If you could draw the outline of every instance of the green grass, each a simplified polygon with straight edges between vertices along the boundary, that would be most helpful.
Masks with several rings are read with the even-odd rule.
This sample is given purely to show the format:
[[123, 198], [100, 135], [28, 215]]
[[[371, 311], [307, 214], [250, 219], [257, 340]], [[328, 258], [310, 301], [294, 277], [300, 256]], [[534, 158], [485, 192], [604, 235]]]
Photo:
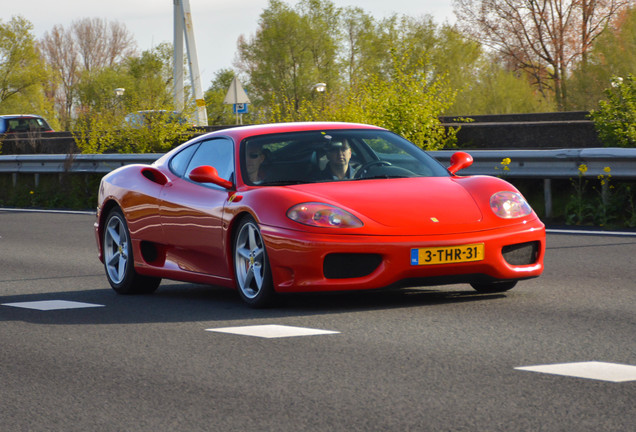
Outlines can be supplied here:
[[40, 174], [38, 183], [36, 186], [36, 177], [32, 174], [18, 174], [14, 185], [13, 174], [1, 174], [0, 179], [0, 206], [5, 207], [85, 210], [94, 210], [97, 204], [97, 194], [100, 180], [103, 175], [93, 174]]

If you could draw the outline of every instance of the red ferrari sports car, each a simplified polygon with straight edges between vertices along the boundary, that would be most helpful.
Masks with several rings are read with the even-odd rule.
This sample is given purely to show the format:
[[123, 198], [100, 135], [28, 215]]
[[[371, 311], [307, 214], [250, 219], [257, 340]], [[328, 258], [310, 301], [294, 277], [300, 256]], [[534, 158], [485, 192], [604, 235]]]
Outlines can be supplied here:
[[107, 278], [114, 291], [124, 294], [155, 292], [162, 278], [236, 288], [244, 301], [255, 307], [267, 305], [277, 293], [355, 290], [463, 283], [468, 283], [479, 292], [501, 292], [511, 289], [518, 281], [541, 275], [545, 250], [545, 227], [517, 189], [506, 181], [491, 176], [458, 176], [457, 172], [473, 163], [468, 153], [455, 152], [448, 168], [399, 135], [375, 126], [343, 123], [288, 123], [229, 128], [197, 137], [168, 152], [151, 165], [126, 165], [106, 175], [101, 181], [95, 231], [100, 259], [104, 264]]

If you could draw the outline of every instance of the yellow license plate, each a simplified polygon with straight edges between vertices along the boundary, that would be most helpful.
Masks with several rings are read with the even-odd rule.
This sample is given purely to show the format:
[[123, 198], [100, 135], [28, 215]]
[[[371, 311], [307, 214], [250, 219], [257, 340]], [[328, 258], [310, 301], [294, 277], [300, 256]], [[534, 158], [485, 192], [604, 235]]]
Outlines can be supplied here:
[[427, 265], [455, 263], [479, 261], [484, 259], [484, 243], [473, 244], [445, 247], [411, 248], [411, 265]]

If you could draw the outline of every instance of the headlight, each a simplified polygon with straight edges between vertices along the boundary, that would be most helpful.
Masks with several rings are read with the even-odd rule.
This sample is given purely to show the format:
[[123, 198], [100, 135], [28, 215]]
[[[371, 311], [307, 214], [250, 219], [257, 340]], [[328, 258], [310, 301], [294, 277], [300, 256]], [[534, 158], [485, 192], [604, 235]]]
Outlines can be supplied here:
[[506, 191], [504, 192], [498, 192], [491, 196], [490, 201], [490, 206], [493, 212], [498, 216], [505, 219], [520, 218], [529, 215], [532, 211], [531, 207], [523, 197], [518, 193]]
[[298, 204], [290, 208], [287, 212], [287, 216], [291, 219], [302, 224], [319, 227], [344, 228], [355, 228], [362, 227], [363, 223], [356, 217], [350, 213], [337, 207], [322, 203], [317, 203], [311, 202], [307, 203]]

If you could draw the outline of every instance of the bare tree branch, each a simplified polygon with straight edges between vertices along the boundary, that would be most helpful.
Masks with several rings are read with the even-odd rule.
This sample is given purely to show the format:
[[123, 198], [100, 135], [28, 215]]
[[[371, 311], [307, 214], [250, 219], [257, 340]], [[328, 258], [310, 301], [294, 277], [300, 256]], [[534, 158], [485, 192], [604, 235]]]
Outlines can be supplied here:
[[546, 88], [552, 88], [559, 109], [565, 109], [567, 105], [566, 79], [571, 68], [576, 64], [587, 62], [587, 54], [593, 42], [618, 14], [623, 9], [633, 2], [633, 0], [454, 0], [453, 4], [458, 20], [458, 26], [465, 34], [498, 52], [516, 70], [523, 70], [534, 79], [541, 92]]
[[135, 53], [135, 44], [132, 34], [126, 29], [124, 25], [117, 22], [108, 23], [105, 19], [95, 18], [85, 18], [72, 23], [69, 30], [58, 25], [54, 26], [50, 33], [46, 32], [39, 44], [43, 55], [57, 76], [61, 88], [55, 88], [51, 91], [56, 92], [56, 101], [60, 111], [62, 121], [68, 128], [75, 103], [76, 91], [82, 71], [96, 71], [105, 67], [111, 67]]

